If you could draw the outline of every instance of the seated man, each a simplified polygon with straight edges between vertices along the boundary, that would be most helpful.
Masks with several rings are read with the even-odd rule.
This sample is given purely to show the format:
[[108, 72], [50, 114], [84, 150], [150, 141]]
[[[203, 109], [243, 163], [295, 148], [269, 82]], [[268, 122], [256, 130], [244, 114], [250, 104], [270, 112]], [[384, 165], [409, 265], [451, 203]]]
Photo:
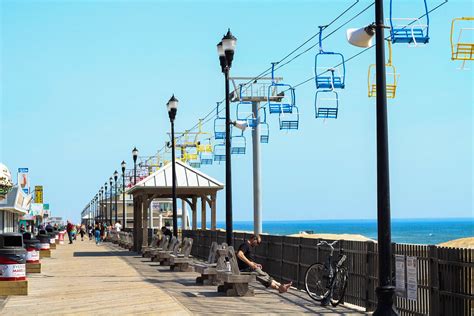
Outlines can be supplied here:
[[262, 266], [254, 262], [252, 253], [250, 249], [257, 246], [261, 243], [261, 237], [258, 235], [251, 235], [249, 239], [239, 246], [237, 253], [238, 265], [241, 272], [257, 272], [257, 280], [265, 286], [270, 287], [277, 290], [281, 293], [287, 292], [292, 284], [291, 282], [286, 284], [281, 284], [272, 279], [267, 273], [262, 270]]
[[163, 239], [165, 236], [169, 236], [169, 239], [170, 241], [173, 236], [173, 235], [170, 229], [169, 229], [165, 226], [164, 225], [161, 229], [163, 235]]

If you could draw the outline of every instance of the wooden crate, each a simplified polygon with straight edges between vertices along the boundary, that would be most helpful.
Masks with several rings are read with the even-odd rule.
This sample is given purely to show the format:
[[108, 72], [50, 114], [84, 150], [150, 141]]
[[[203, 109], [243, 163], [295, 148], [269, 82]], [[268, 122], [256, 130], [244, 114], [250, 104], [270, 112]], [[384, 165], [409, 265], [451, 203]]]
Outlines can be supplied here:
[[47, 250], [40, 250], [40, 259], [45, 258], [50, 258], [51, 256], [51, 250], [49, 249], [45, 249]]
[[50, 249], [56, 249], [56, 243], [50, 243]]
[[26, 263], [26, 272], [27, 274], [32, 273], [41, 273], [41, 263]]
[[22, 281], [1, 281], [0, 284], [0, 296], [22, 295], [28, 295], [28, 283], [27, 279]]

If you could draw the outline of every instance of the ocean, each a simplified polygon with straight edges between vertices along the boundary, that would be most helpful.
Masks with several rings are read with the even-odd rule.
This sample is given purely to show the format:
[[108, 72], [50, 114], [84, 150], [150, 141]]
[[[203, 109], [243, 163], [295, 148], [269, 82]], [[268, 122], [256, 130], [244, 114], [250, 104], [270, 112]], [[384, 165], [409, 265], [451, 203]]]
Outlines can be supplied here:
[[[392, 219], [392, 241], [396, 243], [423, 244], [436, 244], [460, 238], [469, 237], [474, 237], [474, 222], [473, 218], [454, 218], [452, 219]], [[377, 224], [376, 220], [314, 220], [310, 221], [264, 221], [262, 229], [264, 233], [276, 235], [289, 235], [309, 230], [315, 233], [352, 234], [359, 234], [375, 240], [377, 239]], [[253, 221], [234, 221], [233, 230], [249, 231], [253, 231]], [[217, 224], [218, 228], [225, 228], [225, 222], [219, 221]]]

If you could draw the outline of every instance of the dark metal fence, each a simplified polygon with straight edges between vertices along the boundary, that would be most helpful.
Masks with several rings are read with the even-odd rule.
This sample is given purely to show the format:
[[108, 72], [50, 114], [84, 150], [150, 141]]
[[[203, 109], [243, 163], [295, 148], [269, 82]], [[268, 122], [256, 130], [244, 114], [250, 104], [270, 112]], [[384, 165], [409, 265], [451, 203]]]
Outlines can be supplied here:
[[[393, 254], [417, 257], [417, 300], [411, 300], [397, 296], [396, 303], [400, 315], [474, 315], [474, 249], [463, 249], [421, 245], [393, 244]], [[304, 289], [304, 278], [307, 267], [316, 262], [324, 262], [329, 254], [329, 247], [316, 247], [318, 239], [268, 235], [262, 235], [262, 242], [255, 250], [255, 258], [274, 279], [283, 282], [292, 281], [294, 286], [300, 289]], [[378, 283], [377, 246], [375, 242], [342, 241], [336, 244], [336, 251], [343, 248], [348, 258], [346, 262], [349, 270], [349, 280], [345, 298], [345, 302], [366, 308], [367, 311], [373, 311], [376, 305], [375, 289]], [[214, 240], [219, 243], [225, 242], [226, 236], [224, 231], [193, 230], [185, 230], [182, 236], [193, 238], [192, 255], [199, 258], [207, 259], [211, 244]], [[251, 235], [247, 233], [234, 233], [233, 245], [235, 249]]]

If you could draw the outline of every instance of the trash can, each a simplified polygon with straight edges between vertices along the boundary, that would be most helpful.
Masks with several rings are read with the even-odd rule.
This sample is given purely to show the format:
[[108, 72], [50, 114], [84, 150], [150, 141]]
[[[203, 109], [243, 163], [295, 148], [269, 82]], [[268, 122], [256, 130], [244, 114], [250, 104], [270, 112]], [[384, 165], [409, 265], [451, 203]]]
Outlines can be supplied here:
[[26, 251], [23, 247], [23, 236], [19, 233], [5, 233], [0, 235], [0, 281], [19, 281], [26, 280]]
[[46, 232], [45, 230], [40, 230], [38, 235], [37, 236], [37, 240], [38, 238], [40, 242], [38, 248], [39, 246], [39, 250], [49, 250], [50, 248], [50, 237]]
[[39, 263], [40, 261], [40, 241], [33, 236], [30, 232], [27, 232], [23, 233], [23, 240], [24, 246], [27, 252], [26, 259], [26, 263]]
[[59, 244], [64, 244], [64, 236], [66, 232], [64, 231], [60, 231], [59, 234]]
[[59, 244], [59, 232], [57, 227], [53, 227], [53, 231], [55, 238], [55, 243], [58, 244]]

